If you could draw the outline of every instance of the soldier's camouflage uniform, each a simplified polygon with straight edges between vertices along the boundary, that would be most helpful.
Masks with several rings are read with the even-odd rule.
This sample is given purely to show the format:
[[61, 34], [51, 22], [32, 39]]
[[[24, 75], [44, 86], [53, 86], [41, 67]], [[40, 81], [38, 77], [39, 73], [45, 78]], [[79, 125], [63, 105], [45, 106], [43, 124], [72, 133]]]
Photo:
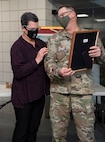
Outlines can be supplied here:
[[[73, 75], [69, 77], [61, 77], [58, 72], [59, 72], [60, 68], [65, 67], [69, 66], [68, 65], [69, 54], [72, 36], [72, 34], [68, 33], [64, 30], [63, 30], [55, 34], [48, 40], [48, 44], [49, 52], [45, 59], [45, 69], [51, 81], [51, 87], [50, 92], [51, 90], [50, 107], [50, 116], [52, 127], [53, 138], [52, 142], [67, 142], [67, 129], [69, 124], [70, 118], [70, 112], [72, 109], [72, 112], [74, 120], [76, 127], [77, 134], [80, 142], [95, 142], [94, 133], [94, 125], [95, 119], [94, 110], [94, 106], [92, 98], [92, 94], [94, 90], [93, 82], [91, 73], [92, 73], [91, 69], [84, 71], [77, 72]], [[101, 57], [95, 58], [95, 62], [100, 64], [104, 63], [105, 65], [105, 53], [103, 45], [102, 45], [100, 40], [98, 40], [98, 45], [101, 49], [102, 53]]]

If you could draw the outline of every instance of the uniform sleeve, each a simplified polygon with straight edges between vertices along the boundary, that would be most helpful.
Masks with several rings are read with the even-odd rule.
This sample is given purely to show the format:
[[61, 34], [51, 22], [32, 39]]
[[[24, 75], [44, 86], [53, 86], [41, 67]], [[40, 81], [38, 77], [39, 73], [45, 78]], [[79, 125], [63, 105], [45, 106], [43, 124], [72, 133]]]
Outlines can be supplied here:
[[95, 63], [100, 64], [100, 65], [105, 64], [105, 49], [99, 37], [98, 41], [97, 46], [100, 47], [101, 51], [101, 56], [100, 57], [96, 57], [95, 59]]
[[59, 79], [63, 79], [62, 78], [59, 74], [60, 67], [58, 67], [57, 62], [57, 60], [56, 51], [57, 53], [56, 48], [57, 44], [56, 46], [56, 40], [52, 38], [51, 37], [48, 41], [48, 42], [47, 46], [49, 50], [47, 55], [46, 56], [44, 62], [45, 69], [51, 81], [57, 79], [55, 80]]

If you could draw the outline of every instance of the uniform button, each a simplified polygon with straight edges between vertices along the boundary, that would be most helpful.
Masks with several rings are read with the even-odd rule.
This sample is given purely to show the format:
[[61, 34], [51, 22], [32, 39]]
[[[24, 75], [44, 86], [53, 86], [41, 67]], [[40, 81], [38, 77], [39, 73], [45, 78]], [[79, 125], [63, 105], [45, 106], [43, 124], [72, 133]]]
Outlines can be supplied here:
[[76, 75], [76, 78], [81, 78], [81, 75], [77, 74], [79, 75]]

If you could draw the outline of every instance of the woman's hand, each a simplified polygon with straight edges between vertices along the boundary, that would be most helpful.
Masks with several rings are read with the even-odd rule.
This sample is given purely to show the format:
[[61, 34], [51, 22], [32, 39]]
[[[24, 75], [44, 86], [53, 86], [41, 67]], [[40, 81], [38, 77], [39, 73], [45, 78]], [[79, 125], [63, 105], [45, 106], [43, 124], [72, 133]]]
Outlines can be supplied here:
[[37, 63], [38, 64], [42, 61], [45, 55], [48, 54], [48, 48], [44, 47], [45, 48], [41, 48], [38, 53], [35, 59], [35, 60]]

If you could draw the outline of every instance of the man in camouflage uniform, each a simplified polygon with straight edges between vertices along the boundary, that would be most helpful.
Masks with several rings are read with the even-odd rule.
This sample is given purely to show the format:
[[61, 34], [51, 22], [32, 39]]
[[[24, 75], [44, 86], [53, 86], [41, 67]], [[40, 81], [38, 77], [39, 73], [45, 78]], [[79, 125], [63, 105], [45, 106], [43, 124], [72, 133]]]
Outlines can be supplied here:
[[[77, 31], [81, 29], [80, 28], [77, 23], [77, 20], [76, 13], [73, 7], [69, 6], [61, 6], [58, 10], [58, 18], [59, 22], [64, 28], [65, 29], [61, 31], [54, 35], [48, 40], [48, 44], [49, 52], [45, 59], [45, 68], [47, 73], [50, 78], [51, 82], [51, 87], [50, 92], [51, 90], [50, 109], [50, 116], [52, 128], [53, 138], [52, 137], [52, 142], [67, 142], [67, 131], [70, 119], [70, 111], [72, 110], [75, 126], [76, 124], [76, 129], [78, 137], [80, 142], [95, 142], [94, 131], [94, 121], [95, 123], [94, 106], [92, 96], [92, 94], [94, 90], [91, 72], [91, 69], [90, 69], [83, 71], [76, 72], [69, 68], [68, 67], [69, 52], [70, 50], [72, 35], [73, 31]], [[101, 63], [105, 63], [105, 52], [103, 46], [99, 40], [98, 44], [99, 45], [90, 47], [89, 56], [94, 57], [95, 57], [94, 61]]]

